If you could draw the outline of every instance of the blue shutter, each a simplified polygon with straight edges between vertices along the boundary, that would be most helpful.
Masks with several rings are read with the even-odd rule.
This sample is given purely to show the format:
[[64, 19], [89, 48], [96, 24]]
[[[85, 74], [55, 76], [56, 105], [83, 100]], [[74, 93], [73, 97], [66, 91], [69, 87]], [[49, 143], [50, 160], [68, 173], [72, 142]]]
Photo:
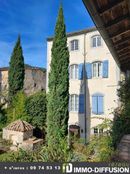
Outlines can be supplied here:
[[92, 96], [92, 113], [97, 114], [98, 113], [97, 108], [97, 96]]
[[108, 60], [104, 60], [106, 61], [103, 61], [103, 73], [102, 73], [104, 78], [108, 78], [108, 68], [109, 70], [108, 64]]
[[86, 66], [86, 75], [87, 79], [91, 79], [92, 77], [92, 64], [91, 63], [87, 63]]
[[103, 96], [98, 96], [98, 113], [99, 115], [104, 113], [104, 111], [103, 106], [104, 108], [103, 100]]
[[78, 65], [78, 79], [81, 80], [83, 79], [83, 64], [84, 63]]
[[84, 113], [84, 94], [80, 94], [79, 97], [79, 113]]

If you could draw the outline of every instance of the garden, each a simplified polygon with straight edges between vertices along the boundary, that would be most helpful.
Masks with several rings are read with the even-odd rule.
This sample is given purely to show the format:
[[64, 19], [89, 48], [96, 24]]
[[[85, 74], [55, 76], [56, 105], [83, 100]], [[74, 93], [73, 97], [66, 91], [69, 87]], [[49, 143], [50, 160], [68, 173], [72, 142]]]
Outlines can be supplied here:
[[[20, 36], [19, 36], [12, 54], [10, 62], [9, 77], [9, 86], [8, 95], [0, 106], [0, 148], [0, 161], [29, 162], [70, 162], [80, 161], [97, 162], [101, 162], [118, 161], [118, 155], [117, 148], [122, 136], [126, 134], [130, 134], [130, 115], [129, 117], [130, 109], [130, 79], [126, 79], [120, 83], [120, 88], [118, 92], [118, 95], [121, 102], [121, 106], [114, 111], [115, 116], [113, 121], [108, 119], [104, 119], [100, 127], [107, 130], [100, 136], [95, 136], [91, 137], [87, 145], [83, 144], [81, 139], [78, 139], [72, 136], [72, 140], [71, 147], [68, 143], [68, 121], [69, 113], [68, 109], [69, 97], [69, 74], [68, 70], [69, 62], [69, 53], [67, 45], [67, 41], [66, 32], [64, 21], [63, 10], [60, 6], [59, 14], [57, 20], [55, 31], [55, 35], [52, 50], [52, 55], [51, 70], [49, 76], [49, 91], [47, 95], [45, 91], [41, 91], [32, 95], [28, 96], [24, 93], [23, 87], [24, 83], [24, 61], [20, 39]], [[39, 138], [44, 138], [44, 144], [38, 149], [34, 151], [26, 151], [20, 148], [17, 152], [9, 151], [10, 142], [2, 140], [2, 128], [6, 127], [10, 123], [19, 119], [26, 121], [36, 128], [34, 130], [34, 135]], [[0, 95], [3, 97], [3, 94]]]

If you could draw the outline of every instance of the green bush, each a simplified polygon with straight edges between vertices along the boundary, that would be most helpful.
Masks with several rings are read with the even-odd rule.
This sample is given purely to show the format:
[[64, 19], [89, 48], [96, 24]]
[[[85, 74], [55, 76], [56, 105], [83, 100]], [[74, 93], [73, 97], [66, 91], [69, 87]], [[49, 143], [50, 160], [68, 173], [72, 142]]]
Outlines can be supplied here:
[[46, 94], [43, 90], [43, 92], [39, 92], [27, 98], [26, 103], [26, 112], [29, 117], [29, 121], [32, 125], [37, 127], [42, 128], [45, 126], [46, 122], [46, 111], [47, 113], [46, 109], [47, 111], [46, 106]]
[[5, 109], [2, 108], [2, 105], [0, 105], [0, 129], [1, 131], [4, 126], [5, 126], [7, 119], [6, 113]]
[[123, 135], [128, 134], [130, 134], [130, 78], [126, 78], [124, 81], [120, 82], [120, 89], [118, 91], [118, 95], [121, 102], [121, 104], [120, 108], [117, 108], [114, 112], [114, 117], [112, 129], [112, 134], [111, 132], [112, 138], [112, 143], [114, 148], [116, 149], [116, 148], [120, 141], [123, 136]]
[[14, 98], [13, 96], [12, 102], [8, 109], [7, 110], [7, 119], [8, 123], [12, 122], [19, 119], [26, 121], [28, 121], [28, 116], [25, 109], [26, 97], [26, 96], [23, 91], [18, 92], [15, 96]]
[[25, 151], [21, 149], [17, 152], [10, 152], [4, 153], [0, 155], [0, 162], [33, 162], [34, 160], [34, 153], [30, 151]]
[[59, 143], [55, 144], [52, 146], [46, 146], [48, 145], [43, 146], [41, 151], [40, 154], [40, 161], [47, 162], [70, 162], [70, 161], [72, 162], [81, 161], [81, 157], [80, 157], [79, 153], [75, 153], [72, 148], [71, 150], [68, 146], [66, 138], [65, 139], [61, 138], [59, 141]]
[[111, 136], [107, 135], [103, 135], [101, 136], [95, 136], [91, 137], [91, 140], [90, 141], [86, 146], [80, 143], [76, 143], [76, 141], [73, 145], [73, 147], [74, 153], [79, 155], [80, 157], [80, 161], [95, 162], [107, 162], [111, 161], [112, 155], [113, 157], [114, 150], [112, 146], [112, 140]]
[[78, 154], [74, 153], [73, 152], [73, 151], [69, 149], [67, 143], [66, 139], [61, 138], [60, 141], [60, 143], [58, 143], [53, 147], [45, 145], [41, 147], [41, 148], [36, 151], [26, 151], [21, 149], [20, 148], [18, 152], [8, 152], [0, 155], [0, 161], [3, 162], [12, 162], [10, 161], [17, 162], [63, 162], [76, 161], [80, 161], [80, 156]]
[[5, 125], [7, 121], [6, 109], [3, 108], [4, 104], [0, 104], [0, 130], [2, 130], [2, 129]]
[[95, 137], [92, 139], [87, 147], [86, 152], [87, 152], [86, 157], [87, 157], [86, 159], [87, 161], [98, 162], [108, 162], [110, 161], [114, 151], [111, 142], [112, 144], [112, 140], [111, 137], [107, 135], [102, 135], [104, 136], [96, 137]]

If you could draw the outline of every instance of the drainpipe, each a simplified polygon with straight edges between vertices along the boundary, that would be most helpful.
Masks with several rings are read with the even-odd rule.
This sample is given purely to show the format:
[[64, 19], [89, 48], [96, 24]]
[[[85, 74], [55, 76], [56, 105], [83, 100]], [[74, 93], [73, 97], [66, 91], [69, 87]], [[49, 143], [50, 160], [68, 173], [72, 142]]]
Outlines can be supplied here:
[[86, 34], [84, 34], [84, 51], [83, 56], [84, 54], [84, 59], [83, 74], [84, 88], [84, 143], [86, 146], [87, 142], [87, 116], [86, 103], [87, 105], [86, 98], [86, 78], [87, 80], [86, 75], [86, 54], [87, 56], [86, 47]]

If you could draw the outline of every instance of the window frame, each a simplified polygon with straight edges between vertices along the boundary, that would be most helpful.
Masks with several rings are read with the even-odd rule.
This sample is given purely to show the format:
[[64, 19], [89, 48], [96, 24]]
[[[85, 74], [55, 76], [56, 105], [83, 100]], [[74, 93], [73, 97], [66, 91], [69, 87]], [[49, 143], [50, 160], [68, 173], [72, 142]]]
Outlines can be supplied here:
[[[73, 64], [69, 66], [69, 78], [72, 80], [78, 80], [79, 69], [78, 64]], [[75, 67], [74, 68], [74, 69], [71, 68]]]
[[[94, 48], [101, 47], [102, 45], [102, 40], [101, 35], [95, 35], [91, 37], [91, 47]], [[100, 45], [98, 44], [98, 40], [100, 37]], [[94, 43], [94, 38], [95, 40], [95, 46]]]
[[[70, 41], [70, 51], [78, 51], [79, 49], [79, 40], [78, 39], [74, 39]], [[77, 42], [77, 46], [76, 43], [75, 42]], [[72, 46], [73, 43], [73, 48]]]
[[[99, 136], [103, 134], [104, 133], [104, 129], [95, 127], [93, 128], [93, 132], [95, 136]], [[97, 130], [97, 132], [94, 131]]]
[[[103, 62], [101, 61], [95, 61], [93, 62], [92, 63], [92, 78], [102, 78], [103, 70]], [[100, 64], [100, 72], [99, 69], [99, 62]], [[94, 65], [96, 65], [95, 67], [95, 71], [94, 69]]]
[[[79, 95], [77, 94], [70, 94], [69, 99], [69, 111], [72, 112], [78, 112], [79, 110]], [[75, 98], [72, 98], [73, 97]], [[76, 102], [76, 100], [77, 100], [77, 101]]]
[[[97, 115], [103, 115], [104, 113], [104, 105], [105, 107], [104, 103], [104, 94], [100, 93], [96, 93], [92, 95], [92, 99], [93, 97], [97, 97], [96, 99], [97, 103], [96, 102], [97, 106], [96, 104], [97, 108], [97, 113], [93, 112], [93, 109], [92, 110], [92, 114]], [[98, 105], [99, 107], [98, 102], [98, 97], [99, 97], [103, 97], [103, 112], [101, 113], [99, 113], [98, 108], [99, 110]], [[93, 106], [91, 107], [93, 108]]]

